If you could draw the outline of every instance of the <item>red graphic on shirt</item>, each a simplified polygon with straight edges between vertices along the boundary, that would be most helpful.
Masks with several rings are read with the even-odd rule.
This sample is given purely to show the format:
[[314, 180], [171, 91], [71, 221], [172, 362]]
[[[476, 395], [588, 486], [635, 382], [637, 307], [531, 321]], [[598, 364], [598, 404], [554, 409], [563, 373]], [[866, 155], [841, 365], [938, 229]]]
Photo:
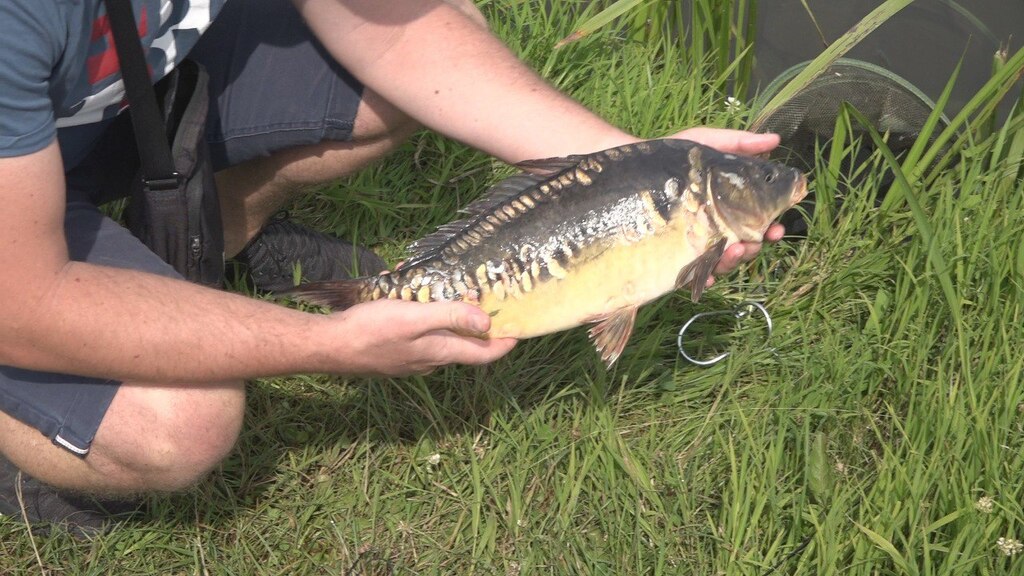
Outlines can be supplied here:
[[[90, 40], [93, 44], [103, 39], [106, 45], [105, 50], [101, 53], [87, 58], [87, 64], [88, 80], [91, 85], [96, 85], [105, 79], [119, 72], [120, 68], [119, 60], [114, 43], [108, 15], [103, 15], [94, 21]], [[145, 37], [148, 31], [147, 9], [143, 5], [137, 26], [140, 38]]]

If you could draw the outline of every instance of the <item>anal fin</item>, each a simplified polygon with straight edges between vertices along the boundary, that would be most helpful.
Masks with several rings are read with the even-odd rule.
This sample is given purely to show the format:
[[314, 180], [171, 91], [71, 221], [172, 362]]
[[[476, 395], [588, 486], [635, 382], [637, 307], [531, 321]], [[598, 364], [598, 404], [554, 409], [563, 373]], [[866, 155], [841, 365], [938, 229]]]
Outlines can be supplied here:
[[589, 330], [589, 334], [596, 349], [605, 363], [607, 368], [611, 368], [621, 354], [632, 332], [636, 317], [637, 307], [622, 308], [595, 320], [595, 325]]
[[727, 239], [723, 237], [709, 246], [707, 250], [693, 261], [681, 269], [676, 279], [676, 288], [690, 287], [692, 302], [697, 302], [704, 291], [708, 278], [710, 278], [715, 267], [720, 260], [726, 248]]

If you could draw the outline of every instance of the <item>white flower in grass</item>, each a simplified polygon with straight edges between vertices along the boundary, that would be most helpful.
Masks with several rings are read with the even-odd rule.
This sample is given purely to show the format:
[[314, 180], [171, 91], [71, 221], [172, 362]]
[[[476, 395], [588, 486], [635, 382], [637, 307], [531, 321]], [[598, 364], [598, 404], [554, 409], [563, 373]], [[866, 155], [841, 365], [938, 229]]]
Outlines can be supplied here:
[[985, 513], [992, 513], [994, 506], [994, 500], [988, 496], [984, 496], [979, 498], [975, 504], [975, 508], [979, 511]]
[[1004, 538], [1002, 537], [997, 540], [997, 546], [1004, 555], [1011, 556], [1024, 551], [1024, 544], [1017, 540], [1012, 538]]
[[440, 463], [441, 459], [441, 455], [439, 453], [435, 453], [427, 458], [427, 463], [432, 466], [436, 466]]

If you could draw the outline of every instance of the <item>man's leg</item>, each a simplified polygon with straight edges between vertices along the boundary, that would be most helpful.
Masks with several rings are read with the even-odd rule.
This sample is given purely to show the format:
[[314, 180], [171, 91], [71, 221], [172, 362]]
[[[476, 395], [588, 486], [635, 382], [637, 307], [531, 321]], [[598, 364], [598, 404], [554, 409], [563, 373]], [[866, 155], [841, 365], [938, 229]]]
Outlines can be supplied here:
[[0, 412], [0, 452], [23, 473], [57, 488], [105, 497], [122, 497], [156, 491], [177, 491], [191, 486], [201, 479], [226, 456], [234, 445], [242, 422], [244, 391], [241, 382], [213, 385], [158, 386], [149, 384], [122, 384], [102, 419], [87, 455], [82, 457], [55, 443], [37, 430]]
[[[225, 253], [234, 257], [260, 230], [270, 217], [294, 198], [311, 187], [346, 177], [388, 153], [411, 136], [419, 126], [399, 109], [363, 86], [335, 63], [304, 24], [290, 0], [263, 0], [229, 4], [214, 27], [191, 55], [209, 69], [216, 98], [213, 145], [222, 164], [235, 164], [218, 172], [217, 181], [225, 224]], [[308, 132], [315, 143], [284, 148], [277, 144], [248, 144], [246, 140], [257, 141], [275, 125], [275, 119], [288, 119], [288, 131]], [[486, 29], [486, 20], [471, 0], [446, 0]], [[248, 62], [265, 58], [279, 64], [273, 75], [247, 67]], [[259, 113], [247, 108], [239, 114], [239, 101], [256, 92], [263, 107]], [[324, 110], [323, 116], [309, 113], [296, 120], [291, 101], [303, 108]], [[306, 97], [295, 97], [296, 87], [304, 87], [311, 95]], [[251, 30], [260, 30], [260, 37], [253, 37]], [[275, 38], [266, 38], [268, 27]], [[259, 24], [273, 22], [273, 28]], [[281, 77], [286, 71], [294, 77]]]
[[[59, 374], [42, 373], [0, 366], [0, 457], [0, 514], [20, 516], [23, 508], [30, 521], [67, 521], [78, 534], [99, 531], [106, 517], [77, 493], [122, 498], [144, 492], [181, 490], [200, 480], [234, 447], [244, 414], [244, 383], [160, 385], [141, 383], [123, 383]], [[103, 215], [88, 201], [71, 199], [68, 203], [65, 225], [71, 259], [103, 265], [130, 268], [176, 277], [176, 273], [122, 227]]]
[[234, 445], [242, 421], [244, 393], [241, 383], [220, 385], [185, 385], [176, 388], [126, 384], [121, 386], [102, 419], [88, 453], [83, 456], [59, 445], [36, 429], [0, 411], [0, 514], [23, 520], [33, 526], [52, 523], [62, 525], [77, 537], [85, 537], [102, 533], [120, 513], [134, 513], [139, 507], [138, 496], [147, 492], [170, 492], [184, 489], [197, 483], [226, 456]]
[[418, 127], [412, 120], [375, 94], [364, 89], [358, 106], [350, 141], [329, 141], [289, 148], [275, 152], [268, 157], [256, 158], [219, 171], [216, 176], [225, 228], [225, 253], [229, 258], [238, 253], [263, 227], [270, 218], [287, 204], [311, 188], [346, 177], [385, 155], [410, 137]]
[[[266, 227], [269, 218], [295, 198], [312, 187], [343, 178], [387, 154], [419, 128], [413, 120], [364, 86], [336, 63], [315, 38], [289, 0], [258, 0], [227, 4], [218, 19], [190, 55], [210, 72], [213, 101], [209, 136], [225, 225], [225, 254], [248, 264], [258, 288], [273, 290], [290, 287], [293, 261], [298, 260], [307, 279], [318, 280], [378, 272], [385, 263], [367, 251], [356, 250], [359, 268], [350, 270], [352, 247], [333, 238], [286, 223], [274, 222]], [[470, 0], [450, 0], [482, 26], [487, 26], [483, 17]], [[336, 256], [350, 262], [335, 266], [325, 262]], [[253, 62], [268, 63], [267, 67], [253, 66]]]
[[[219, 164], [218, 183], [222, 191], [229, 254], [241, 248], [276, 210], [310, 186], [343, 177], [385, 154], [412, 133], [416, 125], [394, 108], [359, 85], [309, 41], [306, 26], [284, 26], [279, 16], [292, 10], [289, 0], [257, 0], [226, 4], [241, 10], [234, 18], [217, 19], [222, 33], [212, 36], [205, 52], [222, 109], [214, 114], [212, 153]], [[228, 453], [236, 440], [244, 411], [244, 383], [161, 385], [138, 383], [106, 383], [30, 374], [0, 368], [0, 453], [18, 467], [0, 464], [0, 512], [10, 514], [28, 502], [12, 501], [8, 479], [24, 489], [34, 482], [35, 494], [58, 496], [60, 509], [51, 508], [35, 516], [57, 521], [75, 513], [69, 520], [94, 529], [103, 517], [97, 513], [83, 519], [77, 502], [65, 501], [51, 486], [111, 496], [158, 490], [176, 490], [197, 482]], [[69, 202], [68, 235], [73, 258], [105, 265], [137, 267], [156, 273], [174, 273], [121, 227], [88, 208]], [[244, 44], [250, 31], [278, 30], [292, 36], [269, 46], [299, 46], [299, 60], [319, 51], [319, 63], [312, 68], [297, 68], [300, 77], [290, 80], [277, 75], [293, 69], [286, 63], [270, 70], [255, 65], [256, 76], [245, 75], [246, 61], [267, 62], [243, 46], [217, 46], [226, 39]], [[289, 114], [310, 108], [286, 94], [281, 97], [263, 95], [257, 106], [263, 116], [253, 119], [228, 117], [223, 113], [239, 109], [240, 100], [227, 92], [233, 87], [242, 94], [258, 94], [262, 85], [293, 88], [315, 84], [320, 88], [304, 91], [314, 104], [324, 104], [312, 116], [296, 119]], [[242, 59], [219, 64], [213, 56], [222, 48]], [[57, 378], [73, 385], [54, 395], [55, 387], [38, 381]], [[465, 0], [451, 1], [484, 24], [474, 6]], [[199, 45], [192, 55], [203, 62], [204, 50]], [[274, 109], [274, 102], [292, 104], [288, 110]], [[94, 231], [96, 238], [75, 239], [84, 232]], [[123, 260], [126, 248], [134, 256]], [[89, 252], [84, 256], [73, 254], [77, 250]]]

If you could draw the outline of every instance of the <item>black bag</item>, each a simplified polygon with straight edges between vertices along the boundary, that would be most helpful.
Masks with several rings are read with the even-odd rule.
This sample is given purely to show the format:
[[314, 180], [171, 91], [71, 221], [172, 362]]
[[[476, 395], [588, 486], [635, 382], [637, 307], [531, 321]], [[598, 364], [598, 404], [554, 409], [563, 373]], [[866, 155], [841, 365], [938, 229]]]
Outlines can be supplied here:
[[222, 287], [224, 279], [223, 231], [217, 194], [205, 136], [206, 119], [209, 105], [208, 76], [199, 64], [187, 60], [181, 63], [154, 88], [151, 83], [129, 0], [105, 0], [124, 80], [141, 167], [133, 182], [127, 217], [131, 232], [188, 280], [213, 287]]
[[222, 287], [224, 279], [224, 257], [223, 234], [219, 203], [205, 136], [205, 126], [209, 103], [207, 74], [201, 66], [191, 61], [184, 61], [157, 85], [157, 92], [162, 95], [161, 109], [173, 160], [178, 176], [164, 184], [146, 176], [141, 169], [134, 181], [126, 216], [130, 231], [165, 261], [190, 281], [214, 287]]

